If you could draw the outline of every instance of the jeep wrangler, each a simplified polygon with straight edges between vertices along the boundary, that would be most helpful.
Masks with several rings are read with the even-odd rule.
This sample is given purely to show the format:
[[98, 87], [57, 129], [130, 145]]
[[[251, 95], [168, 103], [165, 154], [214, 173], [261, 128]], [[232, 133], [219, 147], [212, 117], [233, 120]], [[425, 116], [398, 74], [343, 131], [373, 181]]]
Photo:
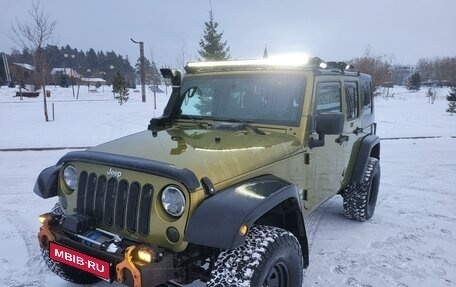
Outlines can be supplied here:
[[172, 82], [173, 90], [162, 116], [151, 120], [147, 130], [82, 151], [69, 152], [53, 166], [41, 171], [33, 191], [43, 198], [58, 197], [58, 202], [51, 212], [39, 216], [41, 225], [38, 237], [45, 263], [55, 273], [64, 279], [79, 284], [88, 284], [101, 279], [110, 282], [116, 281], [134, 287], [186, 284], [199, 280], [210, 286], [302, 286], [303, 270], [310, 264], [304, 217], [334, 195], [342, 195], [345, 216], [360, 221], [368, 220], [374, 213], [380, 181], [380, 140], [376, 133], [371, 77], [342, 62], [325, 62], [316, 57], [296, 58], [275, 57], [257, 60], [188, 63], [184, 78], [178, 70], [162, 69], [162, 74]]

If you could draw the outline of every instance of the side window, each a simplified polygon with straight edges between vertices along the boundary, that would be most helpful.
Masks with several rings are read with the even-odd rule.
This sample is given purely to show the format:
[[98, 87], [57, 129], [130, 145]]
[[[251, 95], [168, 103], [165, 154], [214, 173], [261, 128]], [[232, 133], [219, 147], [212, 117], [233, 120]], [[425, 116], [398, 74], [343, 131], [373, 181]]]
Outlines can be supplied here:
[[341, 111], [341, 84], [338, 82], [319, 82], [316, 87], [315, 102], [315, 107], [316, 113], [333, 113]]
[[345, 82], [346, 101], [347, 105], [347, 120], [351, 120], [359, 117], [359, 98], [357, 82]]
[[372, 114], [373, 107], [372, 102], [372, 91], [370, 82], [362, 82], [361, 86], [361, 90], [363, 102], [363, 115], [367, 115]]

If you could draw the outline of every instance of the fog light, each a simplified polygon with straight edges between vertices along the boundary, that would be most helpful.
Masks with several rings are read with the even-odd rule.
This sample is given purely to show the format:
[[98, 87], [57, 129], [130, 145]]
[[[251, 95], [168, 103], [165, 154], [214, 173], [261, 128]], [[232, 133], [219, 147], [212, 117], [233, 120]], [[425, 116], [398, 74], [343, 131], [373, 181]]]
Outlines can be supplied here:
[[171, 241], [173, 243], [177, 243], [179, 241], [180, 237], [180, 235], [177, 229], [173, 227], [168, 227], [166, 231], [166, 235], [170, 242]]
[[60, 206], [64, 209], [67, 209], [68, 205], [68, 204], [67, 200], [65, 196], [60, 196], [59, 199]]
[[153, 251], [148, 249], [144, 247], [143, 247], [139, 249], [137, 255], [139, 260], [140, 260], [146, 263], [150, 263], [154, 260], [154, 256]]

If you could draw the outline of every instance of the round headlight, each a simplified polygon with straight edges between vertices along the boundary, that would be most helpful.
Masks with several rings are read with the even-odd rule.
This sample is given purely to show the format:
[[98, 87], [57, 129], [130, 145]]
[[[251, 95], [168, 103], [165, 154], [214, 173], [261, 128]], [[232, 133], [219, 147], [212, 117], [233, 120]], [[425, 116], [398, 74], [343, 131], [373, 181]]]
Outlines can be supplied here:
[[71, 165], [69, 165], [65, 167], [63, 171], [63, 178], [65, 183], [69, 188], [73, 190], [76, 188], [78, 180], [77, 175], [77, 171], [75, 167]]
[[181, 216], [183, 214], [185, 207], [185, 199], [184, 195], [181, 190], [174, 186], [168, 186], [163, 190], [161, 198], [162, 204], [166, 212], [172, 216], [177, 217]]

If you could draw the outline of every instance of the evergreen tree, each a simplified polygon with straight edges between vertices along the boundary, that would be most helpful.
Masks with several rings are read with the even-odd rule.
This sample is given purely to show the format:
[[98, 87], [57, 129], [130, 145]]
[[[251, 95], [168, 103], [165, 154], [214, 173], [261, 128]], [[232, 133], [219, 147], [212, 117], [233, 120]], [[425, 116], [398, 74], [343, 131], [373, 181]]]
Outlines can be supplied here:
[[[104, 78], [111, 85], [115, 72], [119, 72], [125, 77], [127, 82], [134, 82], [136, 77], [134, 68], [132, 67], [127, 58], [121, 56], [112, 51], [111, 52], [95, 51], [94, 49], [90, 49], [86, 52], [72, 48], [68, 45], [60, 48], [54, 45], [47, 45], [43, 50], [43, 54], [49, 66], [49, 71], [53, 68], [71, 68], [84, 77], [97, 77]], [[7, 55], [10, 62], [33, 64], [33, 56], [25, 50], [22, 51], [14, 50], [11, 55]], [[52, 84], [59, 83], [59, 75], [53, 77]], [[51, 77], [46, 77], [47, 83], [50, 83]], [[64, 54], [75, 57], [64, 57]], [[29, 84], [31, 80], [25, 81]], [[19, 81], [19, 79], [14, 80]]]
[[[145, 56], [144, 59], [145, 80], [146, 85], [158, 85], [162, 83], [161, 75], [154, 61], [150, 62]], [[139, 57], [135, 66], [137, 78], [140, 78], [141, 57]]]
[[92, 47], [87, 53], [86, 51], [86, 57], [88, 65], [87, 68], [93, 71], [97, 70], [98, 66], [98, 57], [96, 53]]
[[154, 61], [153, 60], [151, 64], [152, 76], [152, 83], [157, 86], [158, 84], [159, 86], [162, 82], [162, 76], [157, 67]]
[[231, 47], [227, 46], [227, 41], [222, 41], [223, 32], [219, 33], [217, 32], [218, 24], [214, 19], [212, 9], [209, 12], [209, 21], [204, 23], [205, 27], [203, 39], [199, 41], [200, 49], [198, 53], [203, 60], [208, 61], [226, 60], [230, 58], [229, 52]]
[[59, 80], [59, 86], [64, 88], [68, 88], [69, 86], [69, 79], [68, 75], [64, 74], [61, 74]]
[[449, 108], [445, 111], [448, 112], [449, 112], [452, 117], [453, 113], [456, 113], [456, 86], [454, 86], [450, 88], [449, 95], [446, 97], [449, 102], [448, 104]]
[[408, 80], [406, 84], [406, 87], [408, 90], [417, 91], [420, 89], [421, 85], [421, 77], [419, 73], [417, 72], [411, 75], [411, 76]]
[[118, 72], [117, 72], [113, 79], [113, 88], [114, 98], [115, 98], [119, 101], [120, 105], [121, 105], [129, 99], [128, 92], [128, 86], [127, 82], [123, 76]]

